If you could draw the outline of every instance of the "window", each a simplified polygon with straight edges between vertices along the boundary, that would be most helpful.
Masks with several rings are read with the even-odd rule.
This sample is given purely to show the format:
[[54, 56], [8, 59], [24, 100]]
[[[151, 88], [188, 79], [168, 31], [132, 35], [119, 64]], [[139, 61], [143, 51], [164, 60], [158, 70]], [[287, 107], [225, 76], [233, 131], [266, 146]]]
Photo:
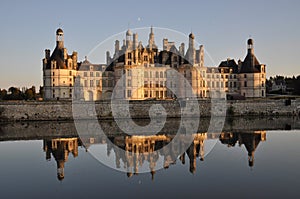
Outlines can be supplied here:
[[230, 88], [232, 88], [232, 82], [230, 82]]
[[177, 62], [177, 56], [174, 56], [174, 62]]
[[159, 87], [159, 82], [157, 80], [155, 83], [155, 87]]
[[87, 72], [84, 72], [84, 77], [87, 77]]
[[152, 78], [152, 71], [150, 71], [150, 78]]
[[100, 80], [96, 80], [96, 86], [99, 87], [100, 85]]
[[70, 78], [69, 81], [72, 82], [72, 78]]
[[244, 74], [244, 78], [247, 78], [247, 76], [248, 75]]
[[132, 62], [130, 61], [128, 61], [128, 65], [132, 65]]
[[55, 72], [53, 72], [53, 76], [55, 76]]
[[264, 97], [264, 90], [262, 90], [262, 97]]
[[148, 72], [146, 70], [144, 73], [144, 77], [147, 78], [148, 78]]
[[127, 90], [127, 96], [128, 98], [131, 97], [132, 93], [131, 95], [131, 90]]
[[93, 87], [94, 85], [94, 84], [93, 80], [90, 80], [90, 87]]
[[165, 86], [163, 85], [163, 81], [160, 81], [160, 87], [161, 87]]
[[156, 71], [155, 76], [157, 78], [159, 78], [159, 73], [160, 72]]
[[262, 74], [262, 78], [264, 78], [264, 74]]
[[96, 72], [96, 77], [99, 77], [100, 76], [99, 72]]
[[72, 71], [69, 71], [69, 76], [72, 76]]
[[225, 82], [225, 87], [228, 88], [228, 82]]
[[132, 54], [130, 53], [128, 53], [128, 59], [131, 59], [132, 58]]
[[160, 74], [160, 78], [163, 78], [163, 72], [161, 70]]
[[131, 70], [127, 70], [127, 76], [132, 76], [132, 74]]
[[238, 87], [236, 86], [236, 82], [234, 82], [234, 88]]
[[90, 76], [93, 77], [93, 72], [90, 72]]
[[127, 86], [129, 87], [133, 86], [131, 85], [131, 81], [130, 78], [127, 82]]
[[86, 79], [84, 82], [84, 86], [87, 87], [88, 85], [86, 84], [88, 84]]
[[261, 84], [262, 86], [263, 88], [264, 86], [264, 82], [263, 80]]
[[216, 88], [219, 88], [219, 82], [216, 82]]
[[214, 84], [215, 85], [213, 80], [212, 83], [212, 88], [214, 88]]
[[228, 75], [225, 75], [225, 78], [228, 79]]
[[148, 61], [148, 56], [144, 56], [144, 61]]
[[148, 81], [144, 81], [144, 87], [148, 87], [149, 85], [148, 86]]
[[244, 87], [247, 87], [247, 81], [244, 81]]

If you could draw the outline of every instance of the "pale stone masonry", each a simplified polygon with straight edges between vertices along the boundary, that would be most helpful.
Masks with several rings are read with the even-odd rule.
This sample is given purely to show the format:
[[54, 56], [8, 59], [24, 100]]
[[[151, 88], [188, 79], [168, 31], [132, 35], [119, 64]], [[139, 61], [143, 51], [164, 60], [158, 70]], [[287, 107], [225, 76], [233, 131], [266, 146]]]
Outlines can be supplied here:
[[[115, 41], [115, 48], [112, 57], [108, 51], [106, 55], [107, 60], [107, 64], [92, 64], [86, 59], [78, 64], [77, 59], [78, 55], [74, 51], [71, 56], [67, 54], [67, 50], [64, 46], [64, 32], [59, 28], [56, 32], [56, 38], [57, 46], [50, 57], [50, 50], [45, 50], [45, 57], [43, 60], [43, 71], [44, 95], [44, 100], [73, 99], [91, 101], [114, 98], [130, 100], [161, 99], [190, 98], [191, 94], [188, 88], [188, 84], [192, 87], [192, 91], [197, 98], [209, 99], [210, 98], [225, 98], [226, 96], [232, 99], [239, 98], [264, 98], [266, 95], [266, 66], [259, 63], [254, 53], [253, 40], [251, 39], [247, 40], [248, 52], [243, 62], [239, 60], [237, 65], [236, 60], [229, 59], [222, 61], [218, 67], [208, 67], [204, 65], [204, 46], [200, 44], [199, 49], [195, 49], [195, 37], [193, 33], [189, 34], [189, 42], [186, 52], [184, 42], [177, 48], [174, 43], [165, 38], [163, 40], [163, 49], [159, 50], [155, 42], [155, 37], [153, 28], [151, 26], [148, 42], [145, 46], [138, 39], [138, 34], [128, 30], [122, 46], [118, 40]], [[122, 76], [122, 89], [116, 90], [113, 96], [114, 88]], [[177, 76], [179, 75], [185, 78], [188, 83], [185, 82]], [[73, 88], [76, 81], [76, 89]], [[177, 95], [173, 94], [175, 90]]]

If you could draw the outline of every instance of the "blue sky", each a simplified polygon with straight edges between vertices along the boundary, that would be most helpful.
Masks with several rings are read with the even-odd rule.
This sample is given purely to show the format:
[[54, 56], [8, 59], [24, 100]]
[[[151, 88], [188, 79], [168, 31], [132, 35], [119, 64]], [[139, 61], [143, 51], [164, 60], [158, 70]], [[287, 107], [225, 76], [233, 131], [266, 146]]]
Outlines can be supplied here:
[[2, 0], [0, 4], [0, 56], [1, 60], [0, 79], [0, 88], [7, 88], [11, 86], [21, 87], [34, 85], [38, 87], [42, 84], [42, 59], [46, 48], [53, 50], [55, 46], [55, 30], [61, 25], [65, 34], [65, 45], [70, 53], [74, 50], [79, 53], [79, 61], [83, 59], [97, 44], [114, 34], [124, 31], [129, 27], [134, 28], [149, 26], [162, 27], [176, 30], [188, 35], [192, 30], [198, 42], [205, 45], [206, 49], [217, 64], [221, 61], [228, 58], [243, 59], [246, 53], [246, 41], [250, 35], [254, 39], [255, 53], [260, 62], [266, 64], [268, 76], [279, 74], [290, 76], [300, 74], [300, 66], [298, 60], [300, 56], [300, 11], [300, 1], [294, 0], [272, 0], [261, 1], [257, 0], [247, 1], [242, 0], [178, 1], [133, 1], [129, 0], [123, 1], [59, 1], [55, 0], [47, 1], [26, 1]]

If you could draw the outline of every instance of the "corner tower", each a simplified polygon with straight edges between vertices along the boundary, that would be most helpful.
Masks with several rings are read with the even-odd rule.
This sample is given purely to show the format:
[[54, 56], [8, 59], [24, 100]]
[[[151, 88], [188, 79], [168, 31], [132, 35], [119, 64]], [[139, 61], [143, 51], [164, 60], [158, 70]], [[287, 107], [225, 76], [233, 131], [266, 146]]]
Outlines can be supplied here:
[[59, 27], [56, 31], [56, 46], [53, 52], [50, 57], [50, 50], [48, 49], [45, 50], [45, 56], [42, 61], [43, 65], [43, 75], [44, 97], [43, 95], [44, 100], [72, 99], [73, 86], [75, 77], [77, 72], [77, 52], [74, 51], [72, 54], [68, 55], [67, 50], [64, 45], [64, 31]]

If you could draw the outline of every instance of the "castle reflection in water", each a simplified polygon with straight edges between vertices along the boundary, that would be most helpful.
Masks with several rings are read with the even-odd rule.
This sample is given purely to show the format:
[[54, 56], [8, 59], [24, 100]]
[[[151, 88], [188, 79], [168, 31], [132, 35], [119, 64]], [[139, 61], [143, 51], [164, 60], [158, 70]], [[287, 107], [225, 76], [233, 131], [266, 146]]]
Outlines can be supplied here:
[[107, 156], [110, 156], [112, 151], [114, 152], [116, 168], [120, 168], [122, 161], [125, 168], [126, 166], [128, 178], [139, 173], [139, 168], [147, 162], [151, 171], [152, 180], [154, 177], [156, 164], [160, 156], [163, 156], [164, 168], [169, 168], [170, 165], [175, 164], [178, 158], [182, 164], [185, 164], [186, 156], [189, 158], [189, 170], [192, 174], [196, 172], [196, 161], [198, 157], [202, 161], [204, 161], [204, 150], [205, 140], [213, 139], [218, 139], [221, 143], [226, 145], [229, 147], [233, 147], [237, 144], [240, 146], [244, 145], [248, 153], [248, 161], [249, 167], [253, 167], [254, 163], [254, 153], [260, 142], [266, 140], [266, 131], [253, 131], [240, 133], [224, 132], [220, 134], [197, 133], [193, 135], [194, 139], [192, 143], [185, 152], [178, 157], [170, 157], [173, 155], [168, 151], [158, 150], [171, 142], [174, 136], [170, 135], [133, 136], [122, 135], [106, 137], [84, 137], [80, 139], [79, 137], [66, 138], [44, 139], [43, 148], [46, 154], [46, 160], [51, 160], [51, 156], [54, 158], [57, 164], [57, 177], [60, 181], [64, 179], [64, 166], [71, 152], [74, 158], [78, 156], [78, 147], [84, 144], [86, 149], [95, 144], [107, 144]]

